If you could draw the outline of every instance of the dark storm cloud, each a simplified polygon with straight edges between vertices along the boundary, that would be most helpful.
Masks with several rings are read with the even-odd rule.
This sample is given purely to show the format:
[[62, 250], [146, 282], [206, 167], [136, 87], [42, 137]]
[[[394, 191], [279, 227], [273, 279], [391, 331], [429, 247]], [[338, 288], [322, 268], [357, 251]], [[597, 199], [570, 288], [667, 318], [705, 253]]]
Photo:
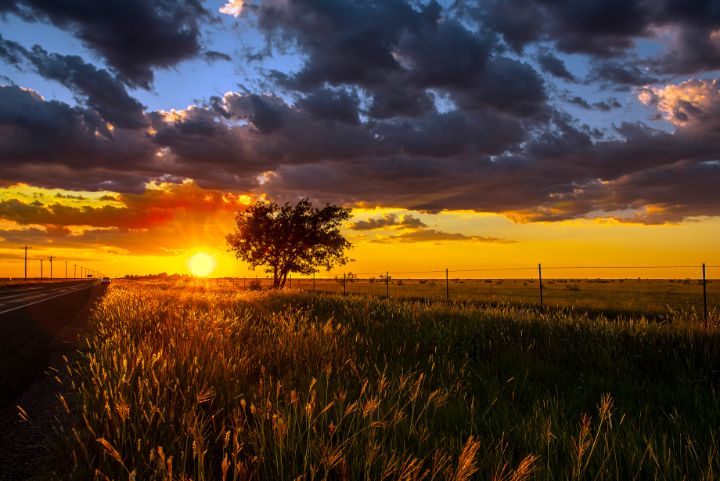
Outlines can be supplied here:
[[[720, 162], [716, 160], [702, 163], [679, 163], [661, 168], [639, 173], [619, 180], [613, 187], [610, 199], [616, 205], [632, 205], [640, 209], [646, 204], [660, 209], [653, 212], [641, 214], [640, 221], [649, 222], [679, 221], [687, 217], [706, 215], [711, 216], [720, 216], [720, 198], [716, 193], [716, 189], [720, 182]], [[672, 196], [668, 196], [668, 191], [672, 192]]]
[[418, 218], [408, 214], [400, 216], [393, 214], [389, 214], [376, 218], [371, 218], [367, 220], [358, 221], [350, 225], [350, 228], [358, 231], [383, 229], [387, 228], [402, 229], [415, 229], [428, 227], [427, 225]]
[[150, 114], [153, 128], [157, 131], [152, 140], [158, 146], [167, 148], [184, 166], [179, 171], [188, 177], [207, 179], [210, 167], [228, 169], [224, 174], [227, 184], [228, 174], [251, 176], [277, 168], [282, 163], [316, 162], [326, 158], [351, 159], [389, 149], [376, 140], [367, 126], [348, 122], [347, 109], [339, 116], [331, 98], [326, 102], [301, 101], [302, 108], [290, 106], [277, 96], [250, 94], [228, 93], [222, 98], [214, 98], [210, 107], [194, 107], [175, 114], [157, 112]]
[[[622, 51], [632, 45], [632, 37], [641, 35], [646, 31], [650, 17], [646, 4], [643, 0], [603, 0], [549, 1], [519, 0], [511, 2], [503, 0], [495, 0], [481, 3], [479, 7], [466, 7], [479, 21], [489, 24], [502, 35], [505, 42], [517, 51], [521, 51], [527, 44], [541, 40], [553, 41], [560, 50], [570, 53], [588, 53], [601, 56], [609, 56]], [[465, 6], [474, 2], [460, 2]]]
[[99, 117], [91, 115], [82, 110], [57, 101], [45, 101], [37, 93], [15, 86], [0, 86], [0, 128], [3, 134], [0, 138], [0, 161], [10, 163], [37, 161], [51, 162], [55, 160], [84, 163], [96, 152], [101, 138], [109, 133]]
[[4, 59], [7, 63], [18, 66], [22, 63], [25, 51], [25, 50], [21, 45], [16, 42], [4, 39], [0, 34], [0, 58]]
[[132, 173], [132, 169], [151, 169], [154, 148], [141, 131], [118, 128], [111, 132], [102, 118], [94, 112], [53, 100], [46, 100], [33, 91], [15, 86], [0, 86], [0, 174], [0, 178], [16, 182], [20, 181], [42, 186], [87, 189], [141, 189], [144, 182]]
[[203, 53], [204, 58], [209, 62], [220, 61], [232, 61], [232, 58], [228, 54], [221, 52], [208, 50]]
[[432, 96], [425, 89], [411, 89], [406, 86], [398, 86], [390, 85], [374, 91], [373, 99], [367, 114], [375, 119], [386, 119], [401, 116], [417, 117], [429, 112], [435, 108]]
[[[662, 35], [673, 37], [672, 45], [648, 62], [654, 75], [669, 74], [673, 75], [698, 73], [720, 68], [720, 52], [717, 47], [717, 31], [720, 26], [720, 10], [714, 0], [687, 1], [683, 0], [581, 0], [577, 1], [493, 0], [489, 2], [458, 2], [460, 15], [473, 18], [481, 25], [488, 26], [500, 34], [505, 43], [518, 52], [534, 42], [548, 42], [562, 52], [588, 54], [594, 57], [607, 59], [623, 57], [634, 45], [638, 38], [656, 36], [658, 28], [663, 29]], [[605, 78], [620, 77], [620, 84], [641, 85], [636, 80], [642, 76], [625, 67], [613, 73], [608, 71]], [[541, 66], [553, 75], [563, 77], [562, 69], [551, 59], [539, 59]]]
[[359, 114], [358, 110], [359, 100], [358, 96], [343, 89], [338, 90], [324, 89], [319, 89], [300, 99], [294, 104], [298, 107], [308, 112], [313, 118], [330, 120], [352, 124], [357, 124], [359, 121]]
[[398, 154], [402, 153], [412, 156], [450, 157], [460, 155], [499, 154], [524, 139], [526, 134], [523, 129], [523, 124], [513, 117], [497, 114], [491, 111], [481, 111], [468, 114], [456, 110], [445, 113], [434, 112], [418, 118], [374, 123], [374, 131], [381, 144], [389, 148], [389, 153]]
[[614, 109], [622, 108], [622, 104], [615, 98], [609, 98], [609, 99], [593, 103], [593, 107], [597, 109], [604, 112], [608, 112]]
[[471, 88], [452, 90], [450, 95], [460, 107], [470, 110], [484, 109], [489, 108], [521, 117], [538, 116], [544, 116], [549, 113], [546, 103], [547, 98], [542, 79], [530, 65], [511, 58], [498, 56], [487, 63], [486, 71]]
[[[416, 210], [470, 209], [506, 213], [520, 220], [558, 220], [584, 216], [596, 211], [607, 212], [618, 210], [618, 203], [611, 200], [623, 193], [629, 200], [621, 204], [638, 210], [645, 199], [640, 189], [631, 189], [623, 179], [654, 175], [666, 169], [679, 173], [686, 169], [691, 179], [697, 165], [713, 165], [720, 147], [717, 135], [717, 123], [705, 122], [691, 123], [673, 134], [630, 123], [622, 124], [617, 128], [615, 139], [594, 141], [588, 129], [574, 127], [566, 115], [553, 119], [554, 127], [528, 141], [516, 152], [493, 157], [469, 156], [466, 150], [445, 150], [442, 157], [427, 157], [428, 151], [364, 160], [361, 164], [341, 161], [281, 166], [263, 190], [280, 197], [299, 191], [313, 192], [317, 199], [351, 202], [371, 199], [380, 205], [397, 205]], [[692, 213], [694, 206], [712, 205], [718, 199], [711, 188], [686, 197], [679, 195], [667, 184], [664, 190], [659, 189], [652, 203], [672, 205], [677, 212]], [[649, 216], [635, 217], [642, 222], [653, 222], [660, 218], [656, 213], [653, 219]], [[667, 183], [672, 182], [672, 176], [667, 175]], [[604, 195], [590, 195], [594, 190]], [[455, 133], [458, 128], [447, 128]]]
[[0, 34], [0, 57], [4, 58], [9, 62], [20, 65], [22, 58], [30, 63], [35, 71], [45, 78], [59, 82], [78, 95], [83, 97], [87, 106], [96, 111], [107, 121], [119, 127], [130, 128], [140, 128], [145, 126], [144, 106], [134, 98], [129, 95], [123, 84], [106, 70], [97, 68], [86, 62], [79, 56], [49, 53], [37, 45], [28, 50], [16, 43], [5, 39]]
[[0, 13], [15, 13], [29, 20], [38, 21], [48, 20], [59, 27], [70, 31], [79, 38], [90, 48], [102, 55], [110, 66], [119, 73], [124, 80], [133, 85], [149, 88], [153, 80], [153, 69], [170, 67], [183, 60], [197, 55], [201, 50], [199, 24], [210, 15], [199, 0], [109, 0], [99, 2], [95, 0], [78, 0], [71, 2], [51, 0], [5, 0], [0, 3]]
[[584, 99], [578, 96], [572, 96], [570, 97], [566, 97], [565, 99], [567, 102], [587, 110], [591, 110], [592, 106]]
[[575, 76], [567, 70], [564, 62], [547, 50], [544, 50], [538, 55], [537, 60], [542, 69], [554, 76], [572, 82], [576, 82]]
[[417, 26], [427, 20], [404, 0], [374, 0], [366, 2], [356, 2], [349, 0], [321, 2], [302, 0], [280, 5], [270, 2], [261, 4], [257, 9], [260, 26], [267, 32], [280, 40], [288, 40], [297, 43], [307, 56], [307, 62], [296, 75], [279, 74], [283, 83], [296, 89], [309, 90], [322, 86], [326, 82], [334, 85], [351, 84], [370, 86], [383, 83], [388, 74], [401, 71], [402, 67], [392, 53], [392, 47], [398, 44], [405, 28]]
[[19, 163], [44, 164], [56, 163], [70, 167], [99, 167], [106, 163], [108, 168], [127, 166], [129, 157], [136, 161], [142, 161], [150, 152], [140, 134], [118, 130], [110, 132], [100, 117], [92, 112], [70, 106], [55, 100], [45, 100], [33, 91], [14, 86], [0, 86], [0, 133], [0, 164], [4, 167], [20, 167]]
[[271, 37], [296, 43], [308, 58], [300, 71], [294, 74], [276, 73], [276, 79], [286, 87], [302, 91], [311, 91], [326, 84], [337, 85], [355, 85], [365, 89], [374, 99], [368, 113], [379, 118], [388, 118], [394, 115], [419, 115], [431, 109], [426, 89], [441, 89], [463, 108], [471, 109], [491, 108], [523, 117], [541, 114], [546, 107], [546, 96], [542, 79], [527, 63], [496, 54], [496, 42], [493, 34], [469, 29], [458, 21], [451, 18], [439, 19], [439, 5], [433, 2], [417, 10], [404, 0], [358, 2], [339, 0], [335, 2], [290, 2], [281, 6], [271, 3], [257, 7], [260, 24]]
[[651, 75], [649, 75], [647, 71], [640, 68], [636, 64], [624, 61], [608, 60], [604, 60], [593, 63], [587, 82], [599, 82], [610, 88], [614, 88], [618, 89], [630, 86], [640, 86], [656, 82], [658, 80]]
[[451, 20], [440, 23], [425, 23], [416, 29], [406, 30], [403, 34], [397, 47], [397, 54], [407, 65], [409, 82], [417, 87], [454, 88], [466, 89], [473, 87], [484, 72], [494, 44], [493, 38], [489, 36], [482, 36], [468, 30], [459, 23]]
[[556, 203], [548, 203], [522, 213], [524, 220], [541, 221], [555, 221], [592, 214], [597, 215], [606, 212], [628, 211], [633, 213], [615, 217], [623, 221], [656, 224], [681, 221], [689, 217], [720, 215], [720, 204], [713, 190], [720, 179], [720, 163], [716, 161], [696, 163], [679, 162], [675, 164], [634, 173], [605, 184], [590, 182], [578, 186], [574, 191], [558, 197]]
[[586, 110], [596, 110], [606, 112], [608, 112], [614, 109], [621, 108], [622, 106], [616, 98], [610, 98], [606, 100], [590, 103], [585, 99], [579, 96], [563, 95], [559, 98], [569, 103]]

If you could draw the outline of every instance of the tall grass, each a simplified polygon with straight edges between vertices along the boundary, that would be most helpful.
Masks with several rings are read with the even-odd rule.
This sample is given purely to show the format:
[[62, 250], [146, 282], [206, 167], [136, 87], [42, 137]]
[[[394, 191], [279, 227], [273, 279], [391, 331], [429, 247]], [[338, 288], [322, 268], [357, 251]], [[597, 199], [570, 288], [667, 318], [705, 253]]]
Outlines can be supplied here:
[[69, 446], [71, 479], [232, 480], [445, 480], [716, 479], [720, 469], [720, 341], [716, 331], [705, 333], [677, 313], [672, 322], [657, 324], [640, 319], [621, 322], [559, 310], [545, 312], [506, 306], [479, 308], [468, 305], [377, 300], [302, 293], [232, 293], [210, 288], [191, 289], [170, 284], [114, 284], [92, 316], [92, 331], [80, 361], [67, 367], [81, 407]]

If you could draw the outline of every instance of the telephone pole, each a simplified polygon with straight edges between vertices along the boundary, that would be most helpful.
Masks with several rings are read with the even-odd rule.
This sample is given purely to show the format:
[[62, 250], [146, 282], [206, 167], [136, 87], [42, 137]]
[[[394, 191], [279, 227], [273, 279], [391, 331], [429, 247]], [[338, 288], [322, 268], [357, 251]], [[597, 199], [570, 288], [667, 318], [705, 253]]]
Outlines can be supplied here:
[[32, 247], [30, 247], [27, 245], [23, 246], [25, 247], [21, 247], [21, 249], [24, 249], [24, 277], [26, 281], [27, 279], [27, 253], [28, 249], [32, 249]]

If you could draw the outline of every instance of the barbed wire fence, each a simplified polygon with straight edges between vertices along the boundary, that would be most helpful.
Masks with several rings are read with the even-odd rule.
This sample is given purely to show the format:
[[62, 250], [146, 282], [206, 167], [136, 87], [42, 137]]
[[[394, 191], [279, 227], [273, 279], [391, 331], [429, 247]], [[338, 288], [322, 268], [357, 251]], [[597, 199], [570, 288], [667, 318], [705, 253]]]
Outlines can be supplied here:
[[[508, 303], [537, 306], [543, 309], [548, 306], [585, 308], [605, 311], [661, 314], [680, 309], [693, 311], [706, 325], [710, 319], [720, 318], [720, 289], [711, 287], [720, 286], [720, 265], [702, 265], [558, 266], [537, 265], [524, 267], [488, 267], [407, 271], [363, 272], [348, 272], [332, 275], [290, 276], [285, 287], [309, 291], [372, 296], [454, 301], [472, 301], [490, 303]], [[239, 289], [266, 289], [272, 287], [272, 280], [259, 271], [256, 276], [215, 278], [217, 285], [230, 285]]]

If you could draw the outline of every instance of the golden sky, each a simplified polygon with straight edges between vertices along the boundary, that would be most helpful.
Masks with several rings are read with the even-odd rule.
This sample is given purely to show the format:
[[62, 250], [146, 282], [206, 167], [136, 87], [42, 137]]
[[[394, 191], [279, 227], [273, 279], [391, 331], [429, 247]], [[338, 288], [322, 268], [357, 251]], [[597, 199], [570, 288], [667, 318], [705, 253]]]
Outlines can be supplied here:
[[[450, 268], [453, 277], [534, 277], [537, 264], [542, 263], [548, 277], [691, 277], [699, 275], [699, 268], [637, 269], [556, 269], [577, 266], [679, 266], [720, 265], [720, 257], [716, 244], [720, 231], [720, 219], [713, 217], [691, 218], [678, 223], [648, 224], [619, 221], [605, 218], [544, 222], [519, 222], [516, 215], [488, 214], [465, 211], [420, 212], [403, 209], [358, 207], [343, 231], [355, 246], [350, 252], [351, 263], [323, 275], [334, 275], [349, 272], [371, 277], [387, 271], [406, 277], [441, 277], [445, 268]], [[235, 213], [253, 200], [250, 196], [200, 188], [190, 180], [180, 184], [149, 184], [142, 194], [119, 194], [111, 192], [87, 192], [40, 188], [17, 184], [0, 188], [0, 268], [5, 278], [23, 276], [23, 244], [31, 245], [28, 257], [29, 277], [40, 275], [40, 259], [44, 260], [44, 275], [49, 276], [48, 256], [54, 256], [54, 276], [64, 276], [66, 260], [70, 277], [79, 266], [115, 277], [130, 274], [172, 273], [189, 274], [188, 258], [201, 251], [216, 258], [217, 266], [211, 276], [256, 276], [228, 251], [223, 237], [233, 229]]]

